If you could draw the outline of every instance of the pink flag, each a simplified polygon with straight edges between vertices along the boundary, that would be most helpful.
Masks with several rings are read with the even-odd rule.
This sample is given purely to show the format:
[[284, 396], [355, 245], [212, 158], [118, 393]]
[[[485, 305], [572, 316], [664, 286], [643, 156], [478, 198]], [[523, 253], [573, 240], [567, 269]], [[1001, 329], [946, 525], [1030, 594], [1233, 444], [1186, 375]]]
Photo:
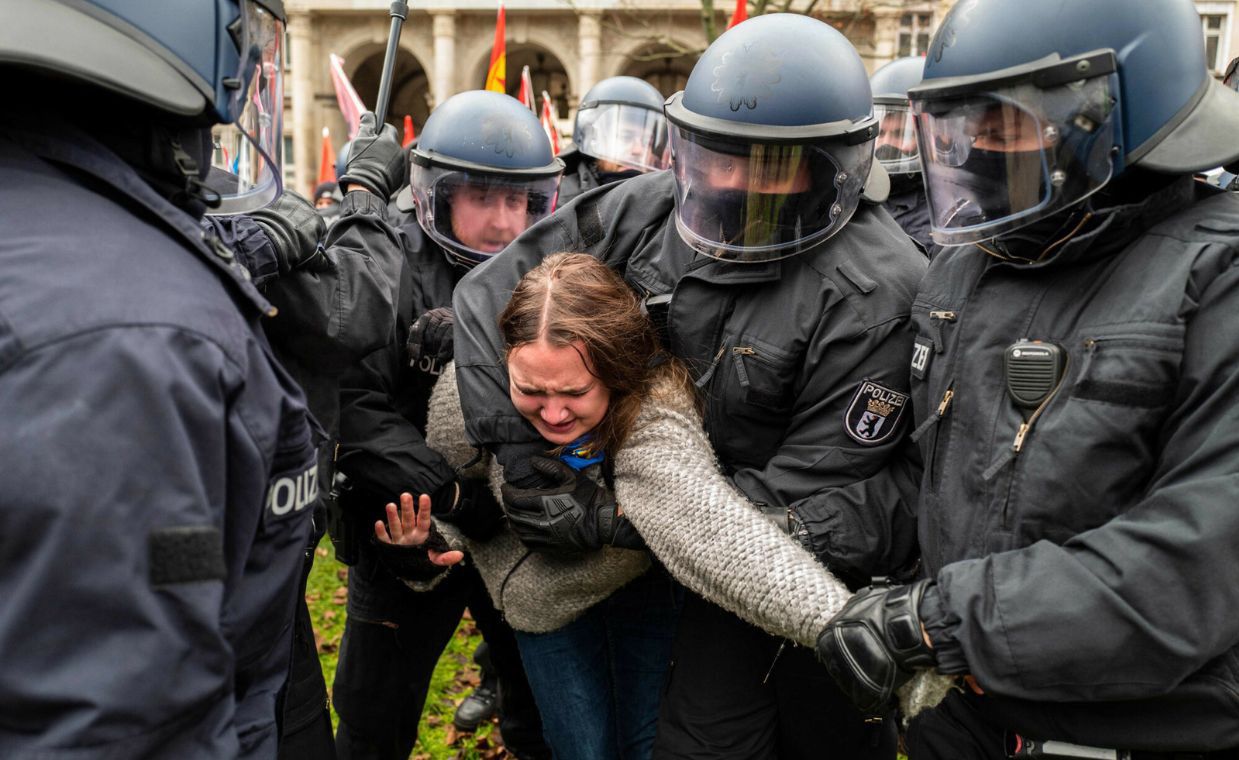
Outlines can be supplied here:
[[523, 67], [521, 78], [521, 86], [518, 96], [518, 100], [536, 113], [537, 109], [529, 66], [527, 65]]
[[361, 114], [367, 110], [342, 68], [343, 59], [333, 53], [329, 55], [331, 77], [340, 109], [348, 126], [348, 133], [349, 141], [353, 139], [359, 129]]
[[553, 154], [558, 154], [560, 151], [560, 142], [558, 129], [551, 99], [548, 93], [545, 90], [542, 92], [543, 104], [540, 121], [547, 134], [551, 144]]

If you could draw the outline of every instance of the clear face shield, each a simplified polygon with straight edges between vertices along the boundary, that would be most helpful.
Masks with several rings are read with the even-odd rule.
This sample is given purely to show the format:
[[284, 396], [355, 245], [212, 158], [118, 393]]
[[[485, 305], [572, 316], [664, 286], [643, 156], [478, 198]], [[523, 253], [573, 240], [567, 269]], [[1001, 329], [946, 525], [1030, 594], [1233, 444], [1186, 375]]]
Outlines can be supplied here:
[[797, 254], [832, 236], [852, 217], [873, 159], [873, 141], [847, 146], [843, 141], [795, 143], [732, 142], [697, 134], [673, 124], [671, 138], [676, 194], [676, 224], [681, 237], [695, 250], [718, 259], [745, 262], [765, 262]]
[[427, 234], [458, 260], [470, 266], [483, 262], [501, 251], [525, 229], [550, 214], [554, 207], [560, 175], [540, 176], [501, 175], [467, 171], [456, 168], [413, 163], [411, 189], [420, 225]]
[[646, 172], [665, 169], [669, 164], [667, 123], [662, 113], [640, 106], [612, 103], [600, 103], [594, 107], [581, 110], [577, 118], [576, 133], [578, 140], [577, 148], [582, 153], [613, 165], [602, 167], [604, 171], [619, 171], [630, 169]]
[[874, 103], [874, 115], [879, 124], [879, 135], [875, 143], [875, 156], [889, 175], [910, 174], [919, 174], [921, 169], [914, 117], [906, 103], [896, 104]]
[[1049, 84], [1033, 76], [999, 87], [940, 98], [931, 91], [913, 90], [913, 109], [919, 124], [920, 148], [934, 242], [943, 245], [963, 245], [987, 240], [1045, 218], [1094, 194], [1110, 180], [1114, 169], [1112, 151], [1118, 139], [1117, 77], [1101, 71], [1104, 75]]
[[236, 214], [264, 207], [281, 193], [283, 88], [282, 83], [284, 25], [266, 9], [249, 0], [241, 0], [240, 60], [237, 79], [250, 82], [248, 87], [235, 94], [231, 112], [238, 114], [233, 124], [220, 124], [212, 128], [212, 167], [205, 183], [221, 196], [221, 205], [210, 212], [216, 214]]

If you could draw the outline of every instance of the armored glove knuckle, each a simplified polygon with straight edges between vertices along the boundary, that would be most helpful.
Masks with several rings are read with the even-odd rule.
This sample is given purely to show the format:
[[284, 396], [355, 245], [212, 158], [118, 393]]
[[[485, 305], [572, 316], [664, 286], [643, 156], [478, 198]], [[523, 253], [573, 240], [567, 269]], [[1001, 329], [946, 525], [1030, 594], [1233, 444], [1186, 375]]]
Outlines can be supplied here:
[[881, 714], [893, 705], [896, 690], [911, 679], [917, 669], [932, 667], [935, 663], [933, 652], [924, 641], [918, 605], [930, 581], [923, 580], [911, 585], [895, 587], [875, 586], [860, 590], [830, 622], [818, 640], [818, 655], [841, 688], [859, 709], [871, 714]]
[[385, 124], [377, 131], [374, 113], [363, 114], [358, 133], [354, 140], [345, 172], [340, 178], [341, 185], [346, 187], [355, 183], [360, 184], [378, 194], [386, 201], [404, 182], [407, 171], [407, 158], [393, 126]]
[[454, 329], [454, 311], [449, 307], [440, 307], [424, 313], [411, 325], [406, 345], [406, 351], [409, 359], [410, 367], [437, 375], [441, 373], [444, 366], [452, 361], [454, 353], [453, 333]]
[[325, 231], [325, 224], [309, 202], [294, 191], [286, 190], [271, 204], [250, 214], [255, 223], [266, 233], [276, 251], [280, 273], [286, 273], [301, 266], [315, 257], [319, 250], [319, 243]]

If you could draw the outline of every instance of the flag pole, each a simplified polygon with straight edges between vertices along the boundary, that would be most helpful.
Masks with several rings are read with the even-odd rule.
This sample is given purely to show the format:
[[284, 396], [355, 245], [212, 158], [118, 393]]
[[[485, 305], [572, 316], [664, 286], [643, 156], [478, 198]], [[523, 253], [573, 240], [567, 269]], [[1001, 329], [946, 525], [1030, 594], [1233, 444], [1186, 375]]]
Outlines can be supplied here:
[[390, 9], [391, 23], [388, 41], [375, 109], [376, 117], [376, 128], [381, 130], [387, 114], [390, 97], [391, 83], [393, 76], [401, 30], [408, 13], [407, 3], [398, 0], [391, 3]]

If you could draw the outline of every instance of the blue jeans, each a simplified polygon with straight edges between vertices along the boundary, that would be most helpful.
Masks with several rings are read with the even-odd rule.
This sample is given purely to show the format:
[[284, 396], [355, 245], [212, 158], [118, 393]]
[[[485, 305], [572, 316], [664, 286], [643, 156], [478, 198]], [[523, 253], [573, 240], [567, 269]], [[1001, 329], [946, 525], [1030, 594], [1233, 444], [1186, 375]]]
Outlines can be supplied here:
[[636, 579], [568, 625], [546, 634], [515, 633], [528, 680], [541, 714], [544, 737], [558, 760], [647, 760], [651, 755], [660, 699], [665, 682], [683, 590], [657, 568]]

